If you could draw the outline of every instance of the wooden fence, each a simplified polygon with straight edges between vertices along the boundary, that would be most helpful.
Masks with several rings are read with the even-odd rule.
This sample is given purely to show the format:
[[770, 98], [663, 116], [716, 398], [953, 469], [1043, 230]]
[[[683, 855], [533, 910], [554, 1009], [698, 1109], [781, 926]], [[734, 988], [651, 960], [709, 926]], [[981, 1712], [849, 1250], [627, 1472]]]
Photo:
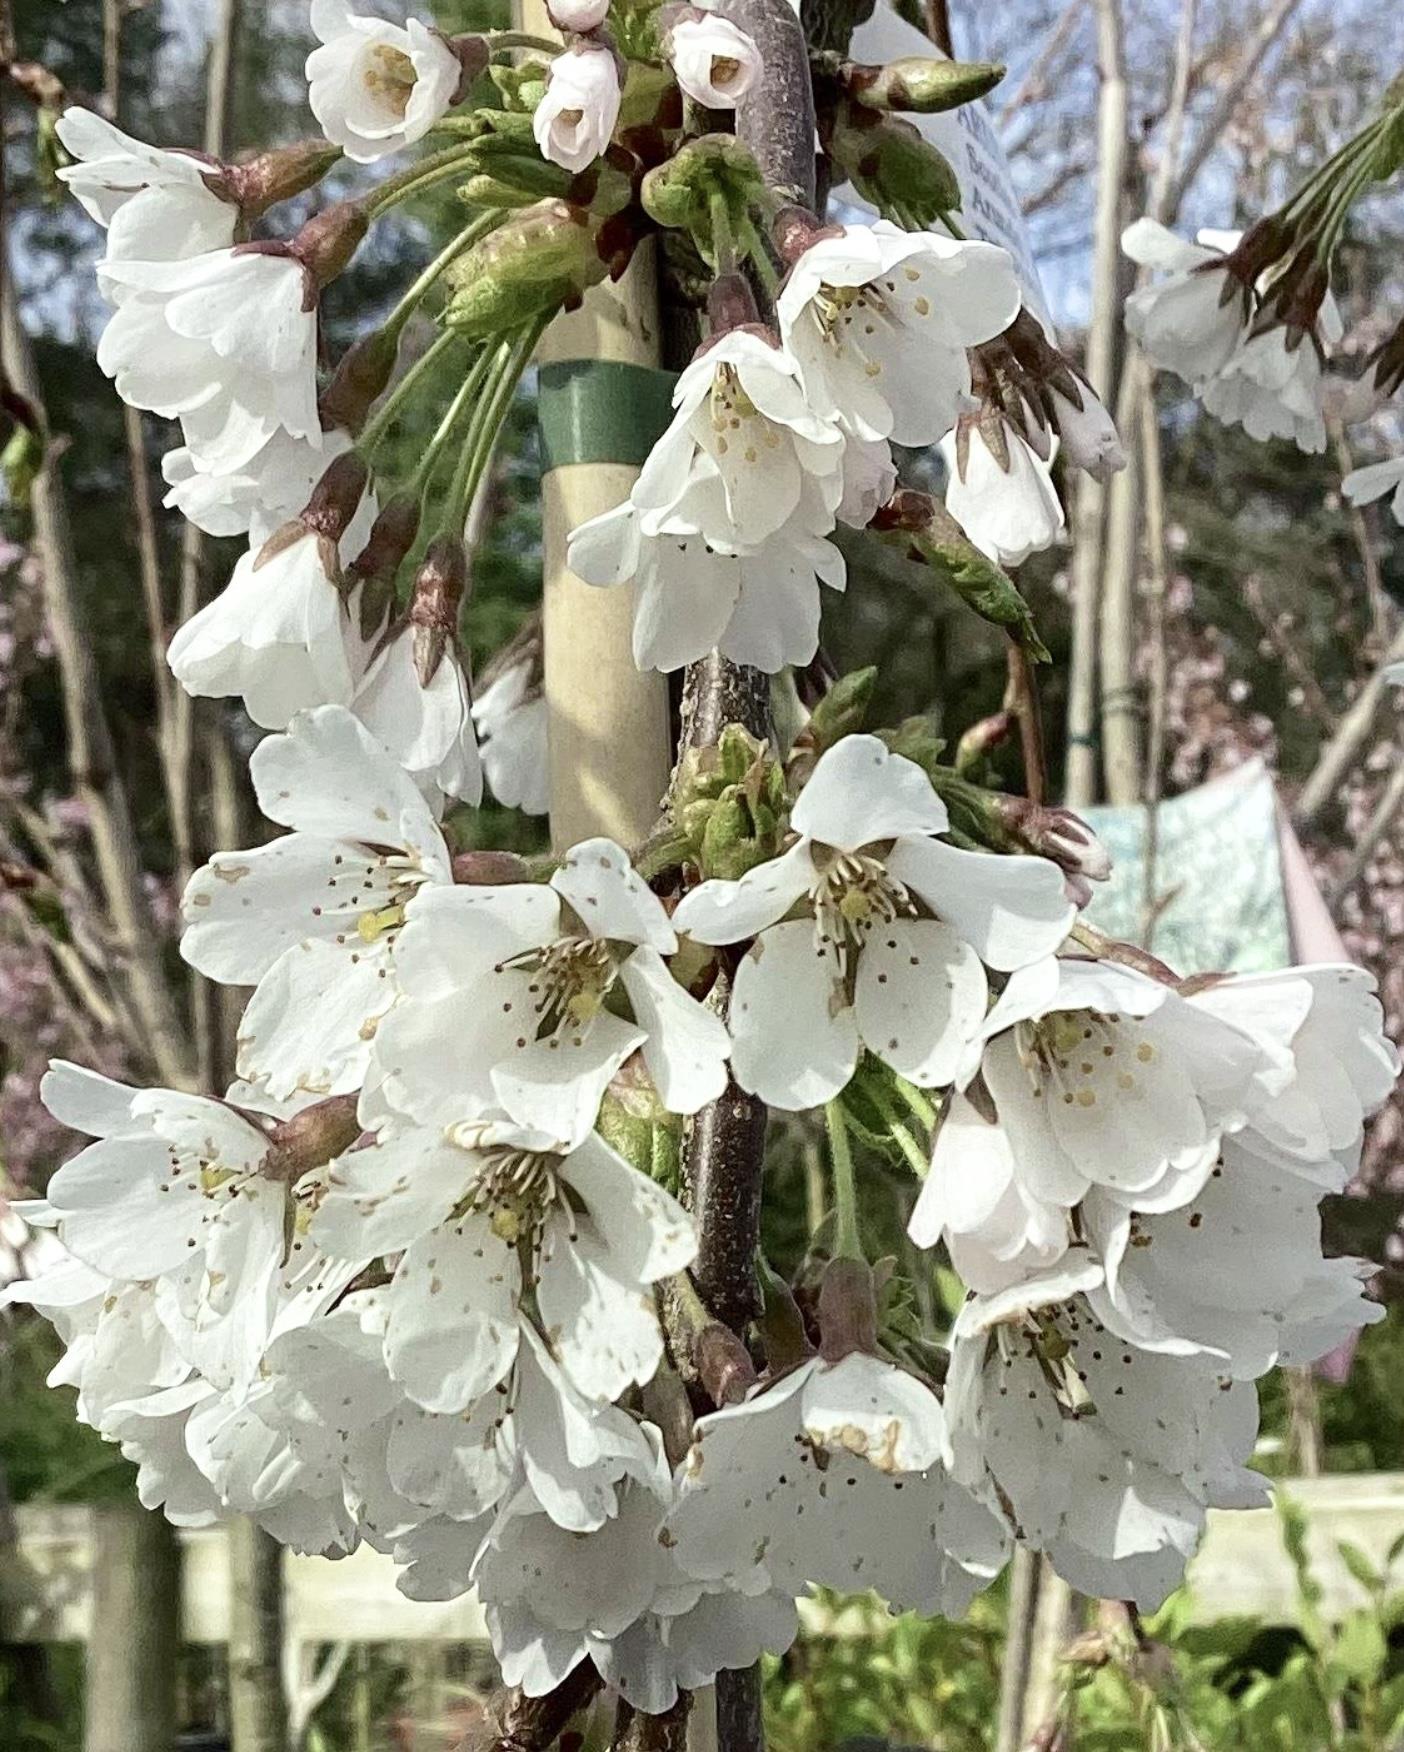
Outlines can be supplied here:
[[[285, 1624], [288, 1642], [298, 1648], [324, 1643], [439, 1642], [474, 1643], [486, 1640], [481, 1612], [472, 1598], [437, 1604], [408, 1601], [396, 1588], [390, 1559], [364, 1548], [340, 1562], [290, 1556], [286, 1566]], [[11, 1636], [18, 1641], [54, 1642], [85, 1639], [90, 1608], [90, 1513], [82, 1506], [51, 1507], [29, 1504], [18, 1510], [22, 1571], [6, 1582]], [[1391, 1543], [1404, 1531], [1404, 1474], [1359, 1474], [1286, 1481], [1282, 1487], [1306, 1511], [1309, 1547], [1326, 1614], [1339, 1616], [1365, 1599], [1339, 1555], [1339, 1541], [1351, 1541], [1382, 1565]], [[1298, 1615], [1297, 1589], [1274, 1510], [1211, 1514], [1205, 1545], [1189, 1571], [1194, 1614], [1202, 1620], [1251, 1613], [1277, 1623], [1292, 1623]], [[183, 1635], [186, 1642], [220, 1644], [229, 1637], [229, 1548], [222, 1528], [183, 1533]], [[822, 1619], [810, 1612], [812, 1627], [842, 1633], [843, 1615]], [[1404, 1589], [1403, 1557], [1391, 1579]]]

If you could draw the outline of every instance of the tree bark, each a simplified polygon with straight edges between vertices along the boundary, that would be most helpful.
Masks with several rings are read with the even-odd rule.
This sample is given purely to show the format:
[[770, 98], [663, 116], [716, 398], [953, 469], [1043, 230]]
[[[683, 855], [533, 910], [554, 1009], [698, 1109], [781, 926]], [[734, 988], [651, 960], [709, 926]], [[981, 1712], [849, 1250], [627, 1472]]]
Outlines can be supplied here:
[[283, 1547], [250, 1520], [240, 1517], [229, 1524], [228, 1539], [230, 1574], [230, 1635], [228, 1655], [228, 1677], [232, 1752], [288, 1752], [287, 1714], [282, 1665], [284, 1621], [283, 1606]]
[[176, 1729], [177, 1674], [180, 1632], [180, 1555], [176, 1532], [160, 1514], [149, 1512], [131, 1500], [97, 1505], [92, 1511], [92, 1613], [86, 1652], [85, 1752], [172, 1752]]

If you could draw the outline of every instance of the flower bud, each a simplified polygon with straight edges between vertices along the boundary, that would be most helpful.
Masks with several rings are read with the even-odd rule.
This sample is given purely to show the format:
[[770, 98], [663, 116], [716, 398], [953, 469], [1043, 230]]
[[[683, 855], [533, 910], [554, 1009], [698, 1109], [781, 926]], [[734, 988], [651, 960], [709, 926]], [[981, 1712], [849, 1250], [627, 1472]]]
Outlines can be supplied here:
[[400, 493], [380, 509], [363, 548], [345, 569], [342, 589], [348, 597], [357, 586], [361, 587], [360, 616], [362, 631], [368, 636], [383, 624], [394, 602], [394, 583], [399, 569], [416, 541], [420, 519], [420, 503], [415, 495]]
[[688, 15], [680, 18], [664, 35], [664, 50], [683, 93], [709, 109], [733, 109], [754, 87], [762, 73], [761, 56], [753, 39], [732, 22], [716, 14], [688, 9]]
[[[357, 1113], [358, 1095], [353, 1093], [331, 1097], [310, 1106], [271, 1127], [270, 1148], [259, 1170], [263, 1177], [291, 1185], [312, 1169], [323, 1166], [350, 1148], [361, 1135], [362, 1129]], [[263, 1116], [248, 1115], [256, 1124]]]
[[1006, 69], [1001, 63], [964, 63], [929, 57], [905, 56], [880, 66], [846, 63], [838, 74], [850, 97], [869, 108], [885, 112], [936, 113], [950, 110], [985, 96], [1003, 79]]
[[954, 171], [944, 155], [910, 122], [852, 104], [840, 104], [828, 144], [830, 154], [860, 195], [881, 212], [899, 205], [920, 228], [934, 227], [942, 215], [961, 208], [961, 190]]
[[341, 357], [331, 380], [318, 403], [324, 426], [340, 427], [354, 436], [360, 432], [372, 406], [389, 385], [397, 361], [400, 331], [381, 326], [357, 338]]
[[685, 142], [676, 153], [651, 169], [641, 182], [640, 199], [648, 215], [665, 228], [686, 230], [696, 237], [710, 243], [713, 199], [724, 196], [734, 224], [764, 193], [764, 183], [750, 150], [730, 134], [713, 133]]
[[504, 851], [479, 849], [456, 853], [451, 861], [454, 884], [495, 886], [522, 883], [532, 879], [525, 860], [517, 854]]
[[443, 323], [470, 338], [492, 338], [564, 305], [575, 306], [586, 289], [604, 279], [607, 269], [598, 234], [583, 211], [555, 198], [525, 208], [458, 259], [448, 276], [453, 289], [442, 316]]
[[461, 537], [440, 534], [430, 543], [415, 579], [408, 618], [414, 630], [413, 646], [415, 670], [422, 688], [429, 687], [450, 643], [457, 635], [460, 608], [468, 581], [467, 553]]
[[596, 30], [603, 24], [609, 9], [609, 0], [547, 0], [547, 12], [553, 26], [564, 34], [587, 34]]
[[613, 52], [602, 46], [582, 42], [551, 62], [545, 94], [533, 116], [533, 133], [543, 157], [577, 174], [606, 150], [617, 124], [621, 99], [621, 78]]
[[1038, 805], [1025, 798], [993, 793], [990, 801], [999, 819], [1018, 845], [1029, 852], [1043, 856], [1058, 864], [1066, 873], [1095, 882], [1106, 881], [1111, 875], [1112, 861], [1105, 847], [1092, 830], [1079, 816], [1065, 808]]
[[369, 220], [363, 207], [355, 201], [345, 201], [328, 208], [310, 219], [287, 245], [287, 252], [303, 265], [316, 289], [321, 290], [341, 273], [349, 263], [369, 229]]
[[1052, 415], [1061, 440], [1065, 460], [1105, 484], [1113, 475], [1126, 467], [1127, 457], [1111, 414], [1086, 381], [1078, 381], [1076, 399], [1065, 396], [1056, 388], [1049, 391]]
[[272, 206], [306, 191], [320, 181], [342, 156], [341, 148], [321, 138], [297, 142], [263, 152], [245, 162], [223, 166], [218, 178], [219, 191], [238, 203], [247, 218], [256, 218]]
[[703, 1328], [694, 1341], [693, 1359], [701, 1385], [718, 1407], [740, 1403], [757, 1380], [755, 1366], [740, 1338], [721, 1322], [713, 1320]]
[[866, 1261], [846, 1256], [831, 1260], [826, 1267], [820, 1285], [818, 1303], [821, 1355], [831, 1364], [856, 1351], [875, 1355], [877, 1348], [877, 1299], [873, 1273]]

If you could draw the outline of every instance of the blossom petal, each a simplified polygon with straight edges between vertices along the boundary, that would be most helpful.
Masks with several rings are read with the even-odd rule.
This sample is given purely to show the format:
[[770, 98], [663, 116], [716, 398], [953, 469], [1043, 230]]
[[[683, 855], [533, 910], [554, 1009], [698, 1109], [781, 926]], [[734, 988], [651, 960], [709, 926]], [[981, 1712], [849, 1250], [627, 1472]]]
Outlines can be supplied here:
[[861, 953], [855, 989], [855, 1016], [864, 1043], [896, 1071], [921, 1087], [937, 1087], [953, 1081], [970, 1041], [977, 1036], [985, 1014], [988, 984], [978, 955], [950, 926], [927, 919], [897, 919], [875, 930]]
[[791, 822], [796, 831], [829, 846], [853, 851], [883, 839], [944, 832], [948, 825], [947, 811], [923, 770], [912, 761], [892, 753], [878, 737], [866, 735], [846, 735], [822, 755], [792, 811]]
[[580, 842], [567, 851], [549, 883], [571, 906], [592, 937], [646, 945], [667, 955], [677, 948], [676, 936], [661, 902], [634, 869], [626, 852], [613, 840], [601, 837]]
[[385, 1364], [410, 1397], [427, 1410], [446, 1414], [462, 1411], [506, 1376], [518, 1348], [518, 1329], [514, 1312], [521, 1279], [515, 1248], [496, 1236], [486, 1215], [473, 1213], [412, 1243], [395, 1273], [384, 1339]]
[[724, 1021], [684, 991], [655, 950], [639, 949], [625, 961], [619, 975], [630, 999], [636, 1021], [648, 1034], [640, 1050], [660, 1100], [671, 1114], [692, 1114], [723, 1093], [727, 1080], [726, 1062], [731, 1044]]
[[740, 964], [735, 979], [730, 1012], [733, 1074], [739, 1084], [772, 1106], [792, 1111], [818, 1106], [837, 1095], [854, 1073], [859, 1051], [858, 1029], [852, 1008], [840, 1002], [833, 961], [817, 948], [813, 922], [801, 920], [777, 924], [764, 931]]
[[889, 873], [918, 895], [937, 916], [953, 926], [987, 966], [1000, 971], [1014, 971], [1053, 953], [1064, 942], [1075, 916], [1060, 868], [1049, 860], [1038, 857], [967, 851], [934, 839], [914, 836], [900, 839], [886, 859]]
[[679, 933], [705, 944], [738, 944], [783, 918], [798, 899], [809, 891], [817, 876], [809, 846], [803, 840], [779, 856], [754, 867], [737, 880], [710, 879], [685, 895], [673, 914], [673, 924]]

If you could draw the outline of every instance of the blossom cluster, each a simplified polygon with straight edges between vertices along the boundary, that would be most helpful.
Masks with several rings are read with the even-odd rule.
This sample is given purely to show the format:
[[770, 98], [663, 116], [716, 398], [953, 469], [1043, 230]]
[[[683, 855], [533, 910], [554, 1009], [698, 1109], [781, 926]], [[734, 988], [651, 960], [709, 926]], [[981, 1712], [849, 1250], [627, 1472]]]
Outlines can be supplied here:
[[[108, 236], [98, 278], [115, 309], [99, 357], [129, 404], [179, 420], [185, 444], [166, 459], [173, 500], [202, 528], [250, 539], [225, 590], [174, 635], [170, 667], [190, 692], [239, 697], [262, 730], [249, 777], [275, 838], [213, 855], [184, 891], [182, 954], [207, 979], [251, 991], [237, 1034], [237, 1081], [221, 1095], [127, 1086], [60, 1060], [43, 1085], [54, 1119], [92, 1139], [24, 1209], [65, 1251], [4, 1295], [53, 1321], [80, 1416], [136, 1463], [141, 1499], [184, 1526], [245, 1514], [296, 1550], [342, 1555], [363, 1542], [394, 1557], [405, 1592], [429, 1600], [477, 1590], [506, 1680], [539, 1696], [586, 1662], [644, 1713], [790, 1642], [808, 1589], [873, 1587], [892, 1607], [959, 1613], [1022, 1540], [1081, 1588], [1154, 1605], [1179, 1579], [1209, 1507], [1255, 1503], [1256, 1376], [1319, 1354], [1374, 1317], [1362, 1262], [1322, 1257], [1319, 1201], [1344, 1184], [1398, 1069], [1368, 977], [1347, 966], [1187, 983], [1077, 923], [1106, 856], [1075, 819], [981, 791], [910, 729], [870, 735], [826, 701], [786, 757], [736, 726], [680, 767], [658, 831], [643, 848], [592, 836], [539, 863], [461, 849], [485, 765], [501, 799], [541, 807], [540, 627], [506, 651], [475, 704], [457, 630], [469, 580], [462, 520], [540, 326], [583, 285], [524, 317], [543, 237], [556, 263], [592, 238], [589, 208], [554, 196], [518, 222], [482, 215], [321, 387], [316, 305], [375, 215], [353, 201], [315, 215], [291, 241], [246, 241], [247, 224], [326, 161], [314, 150], [234, 169], [143, 146], [81, 111], [64, 120], [69, 182]], [[884, 221], [832, 229], [790, 207], [769, 216], [784, 276], [764, 319], [732, 248], [769, 249], [723, 187], [692, 239], [714, 268], [707, 338], [677, 383], [674, 415], [624, 503], [573, 532], [570, 563], [590, 584], [632, 586], [637, 663], [670, 671], [712, 653], [769, 673], [815, 656], [822, 586], [844, 583], [836, 524], [869, 525], [895, 498], [894, 446], [946, 444], [961, 565], [979, 557], [991, 619], [1024, 608], [998, 568], [1057, 535], [1053, 451], [1102, 476], [1122, 461], [1106, 411], [1025, 310], [1005, 251]], [[766, 1317], [739, 1334], [714, 1318], [691, 1271], [700, 1247], [677, 1146], [702, 1115], [747, 1102], [827, 1122], [835, 1204], [812, 1281], [770, 1284]], [[451, 39], [314, 0], [309, 99], [330, 143], [366, 163], [432, 132], [499, 52], [489, 37]], [[501, 81], [523, 108], [463, 118], [466, 146], [418, 162], [457, 176], [489, 136], [492, 177], [600, 185], [620, 154], [618, 54], [594, 0], [561, 0], [556, 22], [573, 35], [542, 78]], [[951, 1332], [911, 1338], [863, 1251], [852, 1149], [859, 1110], [886, 1113], [921, 1176], [911, 1238], [948, 1256], [969, 1293]], [[410, 484], [382, 478], [374, 448], [420, 367], [389, 383], [404, 318], [442, 267], [457, 275], [431, 353], [465, 337], [477, 349]], [[679, 90], [711, 109], [742, 101], [760, 74], [755, 44], [709, 11], [660, 15], [657, 52]], [[443, 522], [421, 533], [426, 483], [452, 436], [461, 450]]]
[[[1330, 420], [1347, 426], [1368, 421], [1394, 397], [1404, 381], [1404, 322], [1370, 355], [1363, 373], [1353, 380], [1330, 370], [1331, 354], [1345, 338], [1342, 317], [1329, 288], [1335, 253], [1350, 206], [1372, 182], [1385, 182], [1400, 171], [1398, 96], [1390, 90], [1379, 114], [1313, 174], [1283, 208], [1260, 219], [1246, 231], [1201, 230], [1190, 243], [1149, 217], [1138, 218], [1122, 235], [1122, 250], [1143, 269], [1143, 283], [1126, 301], [1126, 326], [1153, 363], [1188, 382], [1209, 412], [1260, 441], [1283, 439], [1310, 453], [1325, 451]], [[1404, 523], [1404, 458], [1395, 457], [1349, 472], [1342, 486], [1351, 503], [1362, 504], [1393, 494], [1394, 517]]]

